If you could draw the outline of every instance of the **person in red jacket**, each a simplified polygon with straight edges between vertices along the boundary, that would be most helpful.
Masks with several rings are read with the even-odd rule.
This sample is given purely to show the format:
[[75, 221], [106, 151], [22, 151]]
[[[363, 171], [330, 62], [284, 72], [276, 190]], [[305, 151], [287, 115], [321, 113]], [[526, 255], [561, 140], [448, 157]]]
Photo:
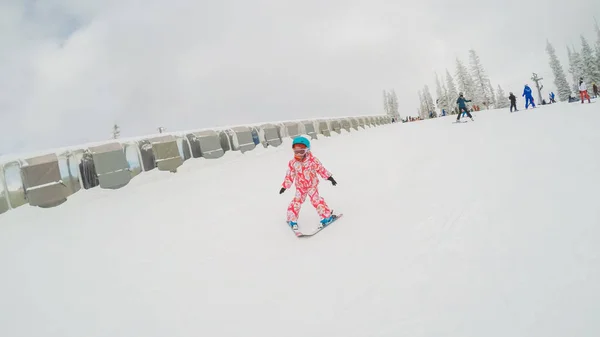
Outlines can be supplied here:
[[583, 78], [580, 78], [579, 87], [580, 94], [581, 100], [582, 105], [587, 97], [588, 103], [591, 103], [590, 97], [587, 90], [587, 87], [584, 81], [583, 82]]
[[324, 179], [329, 180], [335, 187], [337, 184], [332, 175], [310, 151], [310, 141], [304, 137], [296, 137], [293, 141], [292, 147], [294, 152], [294, 159], [289, 161], [285, 178], [279, 193], [282, 194], [294, 184], [296, 185], [296, 192], [293, 199], [289, 205], [287, 211], [287, 223], [295, 230], [299, 229], [297, 223], [301, 207], [308, 195], [312, 204], [321, 218], [320, 227], [326, 226], [334, 220], [336, 216], [332, 214], [331, 210], [325, 201], [319, 194], [318, 186], [319, 184], [319, 176]]

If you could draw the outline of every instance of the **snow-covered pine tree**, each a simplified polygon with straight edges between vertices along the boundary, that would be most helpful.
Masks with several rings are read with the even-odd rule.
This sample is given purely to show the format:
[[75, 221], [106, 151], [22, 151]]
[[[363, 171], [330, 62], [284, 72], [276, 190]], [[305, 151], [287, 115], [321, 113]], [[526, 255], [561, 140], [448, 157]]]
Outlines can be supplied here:
[[120, 136], [120, 127], [115, 123], [113, 127], [112, 135], [112, 139], [118, 139]]
[[394, 89], [393, 88], [391, 92], [388, 96], [389, 98], [389, 115], [394, 116], [398, 116], [399, 118], [399, 104], [397, 94], [396, 94]]
[[[571, 50], [568, 45], [566, 46], [567, 50], [568, 61], [569, 65], [567, 71], [571, 76], [571, 80], [574, 81], [575, 81], [575, 76], [572, 71], [573, 71], [573, 54]], [[574, 83], [570, 83], [572, 90], [573, 88], [577, 94], [577, 85]]]
[[437, 114], [433, 98], [432, 97], [429, 87], [426, 84], [424, 87], [423, 93], [425, 104], [427, 111], [427, 118], [429, 118], [430, 113], [433, 113], [433, 117], [437, 117]]
[[452, 113], [452, 105], [449, 103], [451, 102], [448, 91], [445, 81], [442, 81], [443, 99], [443, 108], [445, 111], [447, 115]]
[[436, 91], [437, 99], [436, 97], [437, 106], [440, 111], [440, 115], [441, 114], [441, 110], [445, 110], [448, 111], [448, 110], [446, 106], [447, 100], [444, 94], [437, 72], [435, 73], [436, 83]]
[[418, 92], [420, 104], [419, 109], [419, 116], [423, 119], [427, 118], [426, 117], [426, 106], [423, 94], [421, 90], [418, 91]]
[[549, 56], [549, 60], [550, 66], [554, 75], [554, 83], [557, 89], [557, 94], [559, 101], [567, 101], [572, 92], [563, 69], [562, 65], [557, 57], [555, 49], [549, 41], [547, 40], [546, 50]]
[[383, 98], [384, 112], [388, 115], [400, 118], [398, 98], [395, 92], [392, 88], [391, 92], [387, 92], [385, 89], [383, 92]]
[[438, 99], [442, 97], [443, 95], [442, 89], [438, 74], [437, 75], [437, 71], [435, 74], [436, 84], [436, 95]]
[[458, 93], [454, 80], [452, 76], [449, 72], [447, 68], [446, 70], [446, 80], [448, 95], [449, 109], [450, 109], [449, 113], [454, 114], [458, 112], [457, 108], [456, 101], [458, 98]]
[[471, 100], [476, 104], [480, 102], [481, 98], [476, 95], [475, 85], [473, 80], [468, 70], [460, 59], [456, 58], [456, 63], [457, 71], [456, 76], [458, 85], [458, 89], [462, 92], [465, 98]]
[[469, 50], [470, 67], [472, 77], [475, 87], [475, 102], [484, 106], [489, 107], [492, 100], [489, 85], [489, 79], [487, 75], [479, 57], [473, 49]]
[[589, 87], [593, 81], [597, 83], [600, 81], [600, 71], [596, 63], [596, 58], [586, 38], [582, 35], [580, 36], [582, 45], [581, 54], [583, 69], [583, 76], [585, 82]]
[[581, 56], [573, 47], [573, 51], [567, 47], [569, 59], [569, 72], [572, 76], [573, 82], [573, 88], [575, 93], [579, 92], [578, 86], [579, 78], [583, 77], [583, 64]]
[[384, 111], [386, 115], [389, 114], [389, 108], [388, 99], [388, 95], [386, 90], [383, 90], [383, 103]]
[[497, 103], [496, 107], [499, 108], [506, 108], [510, 106], [510, 103], [508, 97], [503, 90], [500, 85], [498, 85], [496, 99]]
[[490, 105], [495, 108], [497, 107], [497, 102], [493, 87], [492, 86], [491, 82], [488, 78], [488, 91], [490, 95]]

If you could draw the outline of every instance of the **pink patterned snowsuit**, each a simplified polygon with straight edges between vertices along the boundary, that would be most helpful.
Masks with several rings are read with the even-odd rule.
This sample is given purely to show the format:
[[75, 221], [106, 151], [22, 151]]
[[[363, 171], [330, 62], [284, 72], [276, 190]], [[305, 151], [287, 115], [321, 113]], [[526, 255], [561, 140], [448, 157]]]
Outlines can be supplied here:
[[331, 174], [325, 168], [317, 158], [313, 156], [311, 152], [307, 152], [305, 158], [301, 161], [294, 159], [289, 162], [287, 172], [282, 187], [288, 190], [294, 182], [296, 186], [296, 193], [287, 210], [287, 221], [297, 222], [301, 207], [308, 195], [312, 204], [316, 209], [322, 220], [323, 219], [331, 216], [331, 211], [323, 198], [319, 196], [318, 187], [319, 181], [318, 174], [324, 179], [330, 178]]

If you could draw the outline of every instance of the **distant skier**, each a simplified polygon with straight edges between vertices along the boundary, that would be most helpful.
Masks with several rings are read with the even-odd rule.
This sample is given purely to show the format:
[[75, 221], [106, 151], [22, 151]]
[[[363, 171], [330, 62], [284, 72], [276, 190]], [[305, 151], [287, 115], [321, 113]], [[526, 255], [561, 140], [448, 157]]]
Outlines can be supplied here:
[[583, 82], [583, 78], [580, 78], [579, 87], [580, 95], [582, 104], [584, 103], [584, 99], [587, 98], [589, 104], [590, 103], [591, 103], [590, 97], [587, 91], [587, 87], [584, 81]]
[[550, 103], [556, 103], [555, 98], [555, 94], [552, 92], [551, 91], [549, 95]]
[[597, 86], [595, 82], [593, 83], [592, 84], [594, 96], [596, 98], [600, 95], [598, 86]]
[[294, 159], [289, 161], [285, 178], [279, 193], [282, 194], [295, 183], [296, 187], [295, 195], [287, 210], [287, 223], [295, 230], [299, 229], [297, 223], [301, 207], [308, 195], [312, 204], [315, 208], [321, 218], [320, 227], [327, 225], [337, 218], [331, 211], [324, 199], [320, 197], [318, 189], [319, 181], [318, 175], [330, 181], [335, 187], [337, 184], [332, 175], [310, 151], [310, 141], [304, 137], [296, 137], [293, 141], [292, 146], [294, 153]]
[[516, 97], [511, 91], [509, 94], [509, 99], [511, 103], [510, 106], [510, 112], [512, 113], [514, 107], [514, 111], [518, 111], [516, 104]]
[[528, 109], [529, 105], [532, 105], [533, 108], [535, 108], [535, 105], [534, 100], [532, 95], [532, 91], [528, 84], [525, 84], [524, 90], [522, 96], [523, 98], [524, 96], [526, 100], [525, 109]]
[[573, 97], [570, 93], [568, 99], [568, 103], [572, 103], [578, 101], [578, 100], [574, 95]]
[[457, 99], [457, 103], [459, 107], [459, 111], [457, 119], [457, 122], [460, 121], [461, 115], [462, 113], [466, 113], [469, 118], [473, 119], [472, 115], [471, 115], [467, 106], [466, 103], [471, 101], [464, 98], [462, 91], [460, 94], [459, 92], [459, 98]]

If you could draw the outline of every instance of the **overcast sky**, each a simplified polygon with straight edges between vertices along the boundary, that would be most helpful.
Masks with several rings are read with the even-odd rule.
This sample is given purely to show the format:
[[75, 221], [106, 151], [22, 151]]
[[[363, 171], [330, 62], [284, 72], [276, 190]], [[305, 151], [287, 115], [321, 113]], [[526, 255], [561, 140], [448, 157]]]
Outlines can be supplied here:
[[417, 90], [427, 83], [435, 96], [434, 71], [444, 74], [447, 67], [454, 75], [456, 56], [468, 63], [468, 50], [472, 48], [478, 52], [494, 86], [502, 85], [506, 91], [520, 92], [534, 70], [546, 79], [545, 86], [553, 87], [545, 46], [546, 37], [554, 44], [566, 69], [566, 44], [575, 44], [579, 49], [579, 34], [584, 33], [591, 43], [595, 43], [594, 16], [600, 19], [600, 7], [597, 0], [557, 1], [480, 1], [301, 0], [297, 1], [266, 0], [0, 0], [0, 153], [20, 152], [108, 139], [113, 123], [119, 123], [124, 137], [154, 133], [159, 125], [170, 131], [263, 121], [382, 113], [382, 89], [395, 89], [401, 101], [401, 115], [416, 115], [418, 103]]

